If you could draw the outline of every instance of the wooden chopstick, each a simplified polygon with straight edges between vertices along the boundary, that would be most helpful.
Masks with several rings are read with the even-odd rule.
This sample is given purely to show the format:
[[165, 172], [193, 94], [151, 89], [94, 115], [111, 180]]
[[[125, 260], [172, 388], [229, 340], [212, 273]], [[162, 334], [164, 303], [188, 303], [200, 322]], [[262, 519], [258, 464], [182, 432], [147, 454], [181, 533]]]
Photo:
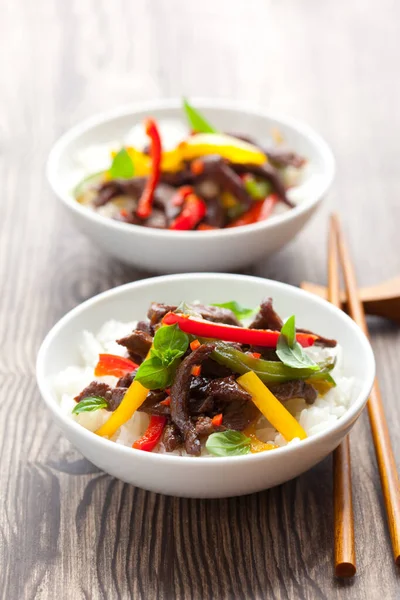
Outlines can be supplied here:
[[[392, 447], [381, 395], [377, 379], [376, 378], [367, 404], [369, 417], [380, 476], [392, 545], [395, 562], [400, 566], [400, 484]], [[342, 267], [347, 294], [349, 311], [350, 315], [368, 337], [368, 329], [363, 306], [359, 297], [355, 272], [337, 215], [332, 215], [331, 222], [336, 232], [340, 262]]]
[[[353, 577], [356, 572], [356, 564], [354, 530], [354, 521], [352, 497], [351, 466], [350, 456], [349, 435], [344, 440], [333, 453], [333, 476], [334, 498], [334, 554], [335, 574], [339, 577]], [[341, 309], [337, 235], [334, 223], [331, 218], [329, 231], [328, 250], [328, 300], [337, 307]]]

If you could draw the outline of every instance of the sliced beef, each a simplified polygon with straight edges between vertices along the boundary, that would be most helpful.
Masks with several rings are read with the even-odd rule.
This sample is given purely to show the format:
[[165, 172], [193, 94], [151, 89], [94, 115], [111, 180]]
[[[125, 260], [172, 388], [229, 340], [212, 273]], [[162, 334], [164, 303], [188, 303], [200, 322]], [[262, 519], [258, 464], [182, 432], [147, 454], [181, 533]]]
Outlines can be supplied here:
[[238, 175], [224, 159], [218, 155], [208, 155], [194, 160], [191, 164], [192, 172], [200, 178], [200, 180], [205, 179], [216, 182], [223, 190], [229, 192], [247, 209], [252, 205], [253, 199], [247, 191], [242, 179]]
[[[200, 304], [188, 304], [188, 307], [200, 315], [206, 320], [217, 323], [222, 323], [239, 326], [241, 325], [240, 323], [232, 311], [228, 309], [212, 306], [208, 306]], [[150, 324], [153, 326], [158, 324], [168, 312], [172, 312], [176, 310], [177, 306], [153, 302], [151, 305], [147, 315], [150, 320]]]
[[232, 374], [232, 372], [229, 368], [224, 365], [221, 365], [212, 359], [208, 359], [203, 362], [202, 367], [202, 375], [207, 378], [223, 378], [228, 376]]
[[107, 391], [105, 395], [105, 399], [107, 402], [107, 410], [112, 411], [116, 410], [120, 404], [124, 396], [127, 391], [127, 389], [123, 387], [116, 387]]
[[126, 392], [126, 388], [120, 387], [111, 388], [108, 384], [100, 382], [93, 381], [77, 396], [75, 398], [76, 402], [79, 402], [85, 398], [93, 396], [103, 397], [107, 404], [106, 410], [113, 411], [119, 406]]
[[176, 423], [171, 422], [166, 425], [164, 429], [163, 436], [163, 440], [164, 446], [167, 452], [172, 452], [177, 448], [182, 445], [183, 441], [182, 435], [179, 429], [175, 424]]
[[209, 382], [204, 388], [204, 393], [208, 396], [227, 402], [232, 402], [237, 401], [243, 403], [245, 403], [251, 400], [251, 396], [242, 388], [238, 385], [233, 375], [222, 379], [216, 379]]
[[173, 305], [168, 305], [168, 304], [152, 302], [148, 311], [147, 316], [150, 321], [150, 325], [153, 326], [158, 325], [162, 320], [165, 315], [169, 312], [173, 312], [177, 307]]
[[187, 166], [182, 170], [175, 172], [162, 172], [160, 178], [160, 182], [167, 184], [176, 188], [193, 183], [196, 177], [191, 171], [189, 167]]
[[165, 215], [167, 224], [168, 225], [173, 221], [180, 212], [181, 208], [172, 204], [171, 201], [174, 196], [177, 192], [176, 188], [172, 186], [165, 183], [159, 183], [155, 191], [153, 203], [155, 207], [162, 210]]
[[127, 348], [130, 356], [134, 361], [140, 363], [144, 360], [150, 349], [153, 341], [153, 339], [151, 335], [139, 329], [135, 329], [132, 333], [125, 337], [118, 340], [117, 339], [117, 343]]
[[137, 370], [136, 368], [135, 370], [131, 372], [126, 374], [119, 379], [117, 383], [117, 387], [126, 388], [130, 386], [136, 376]]
[[211, 417], [207, 416], [201, 416], [196, 419], [195, 424], [195, 429], [197, 434], [201, 436], [207, 436], [213, 433], [214, 433], [215, 429], [213, 425]]
[[85, 398], [93, 396], [98, 396], [104, 398], [107, 391], [111, 389], [109, 385], [105, 383], [94, 381], [92, 381], [89, 385], [74, 398], [76, 402], [79, 402]]
[[276, 330], [280, 331], [283, 325], [283, 321], [282, 320], [273, 308], [273, 303], [272, 298], [267, 298], [261, 303], [259, 311], [250, 325], [250, 328], [255, 329], [267, 329]]
[[189, 305], [191, 308], [202, 316], [202, 318], [212, 322], [218, 323], [222, 323], [230, 325], [241, 326], [241, 324], [238, 320], [235, 315], [231, 310], [224, 308], [213, 306], [198, 304], [193, 305]]
[[306, 329], [297, 329], [295, 330], [299, 333], [303, 333], [315, 335], [319, 338], [315, 341], [315, 345], [326, 347], [336, 347], [337, 343], [337, 341], [333, 339], [326, 338]]
[[136, 329], [142, 331], [149, 334], [149, 335], [153, 335], [153, 331], [152, 331], [150, 323], [147, 321], [139, 321], [137, 324]]
[[184, 439], [186, 452], [191, 455], [197, 456], [201, 454], [201, 447], [198, 435], [190, 419], [189, 412], [190, 382], [192, 376], [191, 371], [193, 366], [201, 364], [214, 350], [215, 344], [209, 343], [202, 345], [183, 360], [177, 370], [174, 382], [171, 388], [171, 416], [173, 421], [178, 427], [183, 435]]
[[206, 413], [211, 413], [215, 411], [215, 404], [214, 399], [210, 396], [203, 398], [189, 398], [189, 415], [198, 415]]
[[312, 385], [302, 380], [295, 380], [277, 384], [269, 384], [268, 387], [275, 396], [281, 401], [286, 401], [295, 398], [304, 398], [308, 404], [312, 404], [315, 400], [317, 396], [317, 392]]
[[131, 179], [114, 179], [103, 183], [99, 186], [97, 198], [94, 203], [96, 207], [103, 206], [118, 196], [127, 196], [135, 200], [138, 200], [143, 191], [146, 184], [147, 177], [136, 177]]
[[230, 165], [236, 173], [241, 174], [250, 173], [254, 175], [270, 182], [274, 191], [282, 202], [283, 202], [292, 209], [295, 205], [288, 199], [285, 187], [278, 170], [269, 163], [265, 163], [261, 165], [235, 163]]
[[223, 420], [222, 424], [226, 429], [230, 429], [242, 431], [258, 418], [261, 413], [253, 402], [248, 402], [244, 404], [240, 402], [232, 402], [223, 413]]
[[166, 394], [164, 391], [154, 390], [150, 391], [145, 400], [139, 408], [138, 410], [145, 413], [155, 415], [162, 415], [166, 416], [170, 415], [170, 407], [160, 403], [166, 399]]

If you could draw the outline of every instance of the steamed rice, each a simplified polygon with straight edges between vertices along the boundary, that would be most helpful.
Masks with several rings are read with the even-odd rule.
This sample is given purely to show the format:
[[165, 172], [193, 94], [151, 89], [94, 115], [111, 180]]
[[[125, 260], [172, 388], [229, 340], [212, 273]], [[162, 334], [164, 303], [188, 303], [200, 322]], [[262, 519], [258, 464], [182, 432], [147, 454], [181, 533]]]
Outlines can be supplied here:
[[[62, 411], [90, 431], [95, 431], [109, 418], [111, 413], [103, 409], [92, 412], [86, 412], [76, 415], [71, 413], [76, 404], [74, 398], [93, 380], [101, 381], [115, 387], [118, 378], [113, 376], [95, 377], [93, 372], [101, 353], [108, 353], [127, 357], [126, 349], [114, 341], [129, 334], [136, 327], [136, 322], [123, 323], [111, 319], [105, 323], [95, 335], [87, 330], [83, 331], [79, 346], [80, 356], [80, 364], [67, 367], [52, 378], [52, 387], [59, 400]], [[349, 408], [354, 387], [354, 378], [344, 376], [342, 370], [342, 348], [338, 345], [334, 348], [323, 348], [316, 346], [306, 349], [307, 353], [316, 361], [322, 361], [334, 355], [337, 360], [332, 374], [338, 384], [323, 396], [318, 395], [314, 403], [310, 405], [303, 399], [291, 399], [284, 404], [310, 437], [333, 425]], [[131, 419], [120, 428], [111, 439], [117, 443], [131, 447], [134, 441], [142, 435], [146, 429], [149, 421], [149, 415], [137, 411]], [[285, 446], [287, 442], [270, 424], [265, 418], [261, 416], [257, 425], [257, 437], [264, 442], [270, 442], [280, 446]], [[165, 451], [161, 442], [157, 449], [159, 453]], [[179, 449], [174, 453], [185, 454], [185, 450]], [[298, 443], [300, 439], [296, 438], [289, 443]], [[204, 446], [202, 455], [208, 455]]]

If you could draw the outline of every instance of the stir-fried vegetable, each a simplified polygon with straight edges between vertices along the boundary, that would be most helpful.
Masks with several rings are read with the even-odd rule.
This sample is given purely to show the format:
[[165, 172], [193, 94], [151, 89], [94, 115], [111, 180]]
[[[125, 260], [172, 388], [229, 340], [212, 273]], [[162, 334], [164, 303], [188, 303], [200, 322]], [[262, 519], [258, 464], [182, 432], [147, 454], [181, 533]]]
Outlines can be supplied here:
[[216, 129], [211, 125], [199, 111], [192, 106], [186, 98], [183, 98], [183, 107], [190, 126], [193, 131], [197, 133], [216, 133]]
[[154, 193], [160, 177], [162, 152], [161, 139], [156, 122], [152, 119], [147, 119], [145, 123], [145, 130], [151, 141], [151, 147], [150, 152], [152, 164], [151, 172], [146, 184], [144, 191], [139, 201], [136, 213], [138, 217], [145, 219], [149, 217], [151, 213]]
[[179, 147], [183, 160], [192, 160], [199, 157], [209, 155], [218, 155], [225, 159], [235, 163], [262, 165], [267, 161], [265, 154], [253, 145], [228, 135], [216, 133], [200, 133], [189, 137], [189, 138], [181, 143]]
[[205, 217], [207, 209], [205, 202], [200, 198], [194, 194], [188, 194], [184, 200], [183, 210], [170, 225], [170, 229], [175, 230], [189, 230], [194, 229], [199, 222]]
[[138, 449], [145, 451], [151, 452], [155, 447], [158, 443], [160, 439], [167, 421], [166, 417], [154, 415], [152, 415], [150, 421], [149, 425], [145, 433], [137, 440], [133, 444], [133, 448]]
[[96, 377], [112, 375], [110, 376], [121, 377], [127, 373], [131, 372], [139, 366], [129, 359], [115, 355], [109, 354], [99, 354], [99, 360], [95, 368], [95, 372], [94, 373]]
[[252, 224], [258, 222], [266, 220], [272, 213], [277, 200], [276, 194], [272, 194], [263, 201], [255, 203], [250, 209], [241, 215], [237, 218], [231, 221], [227, 227], [229, 228]]
[[209, 436], [206, 443], [207, 451], [214, 455], [222, 457], [231, 456], [244, 455], [249, 453], [251, 449], [251, 440], [241, 432], [232, 430], [228, 430], [224, 432], [213, 433]]
[[129, 387], [117, 409], [112, 413], [110, 417], [95, 433], [100, 436], [111, 438], [121, 426], [131, 418], [135, 412], [144, 402], [148, 394], [149, 390], [143, 386], [140, 382], [135, 379]]
[[109, 177], [112, 179], [128, 179], [133, 177], [135, 170], [133, 161], [126, 149], [127, 148], [122, 148], [113, 158], [111, 166], [108, 172]]
[[[167, 325], [177, 324], [181, 330], [187, 333], [204, 337], [245, 344], [275, 348], [277, 344], [280, 333], [276, 331], [257, 329], [250, 329], [227, 325], [219, 323], [214, 323], [204, 320], [198, 320], [187, 315], [183, 315], [174, 313], [169, 313], [163, 318], [163, 323]], [[297, 341], [304, 347], [312, 346], [316, 340], [316, 336], [312, 334], [298, 333], [296, 336]]]
[[102, 408], [107, 408], [107, 403], [104, 398], [96, 396], [92, 396], [90, 397], [86, 397], [76, 404], [72, 411], [73, 414], [79, 414], [85, 412], [93, 412]]
[[329, 371], [333, 369], [334, 363], [318, 365], [319, 370], [317, 371], [313, 368], [295, 369], [286, 365], [279, 361], [270, 361], [259, 358], [255, 358], [250, 354], [241, 351], [226, 344], [218, 343], [215, 348], [212, 354], [212, 358], [217, 362], [229, 368], [236, 373], [243, 374], [252, 371], [265, 383], [281, 383], [297, 379], [301, 379], [310, 381], [321, 380], [332, 381]]
[[147, 358], [140, 366], [136, 375], [135, 381], [141, 382], [148, 390], [159, 389], [163, 389], [170, 386], [181, 358], [185, 353], [189, 345], [189, 337], [176, 326], [168, 327], [159, 327], [154, 338], [153, 345]]
[[305, 439], [308, 436], [302, 427], [283, 405], [264, 384], [254, 372], [249, 372], [238, 378], [237, 382], [242, 387], [251, 395], [253, 401], [261, 412], [279, 433], [284, 437], [286, 441], [290, 441], [295, 438]]

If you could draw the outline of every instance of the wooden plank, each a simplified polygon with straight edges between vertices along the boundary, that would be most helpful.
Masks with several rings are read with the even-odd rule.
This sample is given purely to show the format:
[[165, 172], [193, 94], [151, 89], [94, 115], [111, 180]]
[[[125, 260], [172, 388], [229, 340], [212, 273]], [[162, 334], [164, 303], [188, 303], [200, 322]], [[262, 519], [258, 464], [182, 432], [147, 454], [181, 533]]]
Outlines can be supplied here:
[[[400, 5], [387, 0], [336, 2], [282, 2], [207, 0], [197, 4], [175, 0], [136, 0], [65, 2], [21, 0], [8, 5], [1, 18], [0, 121], [0, 176], [2, 184], [0, 231], [1, 304], [0, 309], [0, 457], [0, 597], [8, 600], [100, 598], [221, 599], [242, 598], [297, 599], [398, 598], [398, 575], [392, 561], [375, 458], [365, 414], [351, 434], [358, 573], [353, 583], [335, 582], [331, 573], [333, 552], [331, 462], [329, 458], [299, 478], [273, 490], [238, 499], [198, 501], [164, 497], [133, 488], [102, 473], [85, 460], [57, 431], [40, 400], [34, 377], [35, 354], [46, 331], [70, 308], [104, 289], [148, 275], [107, 259], [68, 223], [44, 180], [43, 166], [52, 143], [69, 126], [92, 113], [127, 102], [182, 94], [234, 98], [302, 118], [318, 129], [330, 141], [338, 160], [337, 178], [330, 199], [299, 238], [270, 260], [252, 267], [249, 272], [297, 284], [303, 280], [325, 283], [325, 245], [327, 212], [334, 206], [342, 215], [357, 265], [360, 284], [369, 285], [399, 273], [398, 139], [400, 134], [397, 25], [400, 15]], [[378, 368], [396, 456], [400, 454], [399, 382], [397, 375], [399, 331], [389, 323], [375, 320], [371, 327]]]

